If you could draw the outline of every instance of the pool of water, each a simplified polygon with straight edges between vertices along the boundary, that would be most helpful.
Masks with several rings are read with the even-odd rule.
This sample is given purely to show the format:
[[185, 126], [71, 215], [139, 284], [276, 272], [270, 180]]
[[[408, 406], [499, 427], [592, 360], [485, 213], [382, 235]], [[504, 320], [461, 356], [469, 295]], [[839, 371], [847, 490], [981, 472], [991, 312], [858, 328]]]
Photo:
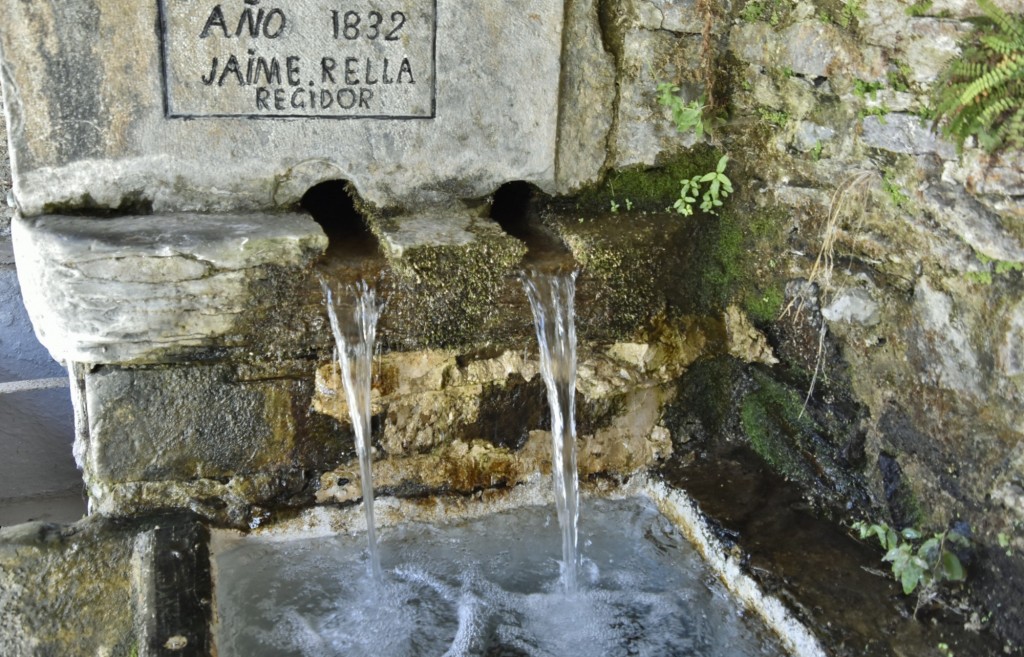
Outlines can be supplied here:
[[580, 538], [583, 565], [578, 593], [564, 594], [559, 581], [561, 546], [555, 507], [533, 506], [448, 524], [409, 524], [381, 531], [380, 545], [385, 584], [377, 586], [369, 575], [362, 536], [345, 535], [287, 540], [244, 539], [214, 555], [218, 617], [217, 644], [221, 657], [297, 656], [558, 656], [688, 656], [715, 657], [772, 656], [786, 654], [757, 618], [736, 603], [677, 529], [643, 497], [626, 500], [585, 500], [581, 511]]

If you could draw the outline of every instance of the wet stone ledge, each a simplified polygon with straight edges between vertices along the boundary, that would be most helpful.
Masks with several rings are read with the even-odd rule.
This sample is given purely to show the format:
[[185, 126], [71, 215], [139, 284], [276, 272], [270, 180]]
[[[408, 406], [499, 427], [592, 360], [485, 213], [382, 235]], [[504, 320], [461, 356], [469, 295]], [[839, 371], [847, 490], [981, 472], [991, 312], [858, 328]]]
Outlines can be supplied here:
[[326, 235], [309, 216], [297, 214], [198, 215], [194, 214], [133, 216], [103, 219], [69, 216], [19, 217], [11, 224], [15, 254], [26, 304], [40, 340], [57, 361], [88, 363], [156, 363], [209, 358], [234, 350], [278, 353], [299, 348], [319, 319], [318, 294], [310, 269], [327, 245]]

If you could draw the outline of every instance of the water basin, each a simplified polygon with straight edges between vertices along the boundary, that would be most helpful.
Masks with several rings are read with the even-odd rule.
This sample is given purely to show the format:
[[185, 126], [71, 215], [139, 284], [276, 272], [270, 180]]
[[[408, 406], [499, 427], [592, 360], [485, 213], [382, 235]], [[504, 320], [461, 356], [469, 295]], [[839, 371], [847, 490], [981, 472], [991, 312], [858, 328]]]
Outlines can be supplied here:
[[384, 529], [379, 539], [385, 584], [379, 589], [368, 573], [364, 536], [352, 533], [291, 539], [252, 537], [228, 542], [214, 552], [218, 617], [217, 642], [221, 657], [358, 655], [389, 656], [527, 656], [624, 655], [730, 657], [784, 655], [785, 651], [757, 617], [738, 604], [674, 525], [645, 496], [618, 500], [588, 499], [583, 502], [580, 525], [582, 561], [579, 592], [565, 595], [559, 582], [561, 549], [555, 506], [526, 506], [472, 519], [429, 524], [407, 523]]

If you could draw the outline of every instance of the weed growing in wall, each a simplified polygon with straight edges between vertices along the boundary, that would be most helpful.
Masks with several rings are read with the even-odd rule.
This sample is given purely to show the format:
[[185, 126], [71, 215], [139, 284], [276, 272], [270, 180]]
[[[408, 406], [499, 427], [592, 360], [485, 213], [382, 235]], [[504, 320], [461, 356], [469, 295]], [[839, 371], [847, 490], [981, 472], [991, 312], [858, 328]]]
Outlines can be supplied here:
[[912, 528], [906, 528], [898, 532], [884, 523], [876, 524], [857, 522], [852, 525], [862, 539], [875, 535], [886, 552], [882, 560], [890, 563], [893, 576], [901, 584], [904, 594], [909, 595], [917, 591], [918, 595], [915, 616], [922, 605], [935, 598], [938, 584], [945, 582], [962, 582], [967, 576], [960, 560], [953, 550], [954, 546], [969, 548], [969, 540], [954, 530], [946, 530], [926, 539], [920, 530]]
[[968, 272], [963, 275], [969, 281], [983, 285], [992, 285], [995, 276], [1003, 276], [1015, 271], [1018, 272], [1024, 271], [1024, 263], [1011, 262], [996, 260], [988, 257], [981, 253], [974, 253], [977, 259], [983, 267], [981, 270]]
[[788, 14], [791, 9], [790, 3], [785, 0], [748, 0], [739, 14], [742, 19], [748, 22], [764, 21], [774, 27], [779, 25]]
[[[723, 155], [718, 161], [715, 170], [680, 181], [681, 186], [679, 197], [672, 206], [679, 214], [690, 217], [693, 213], [693, 205], [696, 201], [697, 196], [701, 195], [701, 203], [700, 207], [702, 211], [712, 214], [717, 214], [718, 209], [723, 206], [723, 201], [733, 190], [731, 180], [724, 174], [728, 161], [728, 155]], [[702, 194], [701, 189], [705, 183], [709, 184]]]
[[977, 0], [987, 20], [981, 23], [964, 46], [962, 55], [950, 62], [933, 91], [934, 122], [933, 129], [941, 129], [942, 134], [954, 140], [960, 149], [968, 137], [975, 136], [981, 148], [988, 152], [1024, 148], [1024, 15], [1011, 15], [999, 9], [989, 0]]
[[908, 204], [910, 199], [902, 187], [895, 179], [894, 174], [887, 169], [882, 171], [882, 188], [894, 206], [905, 209]]
[[853, 91], [855, 95], [862, 99], [867, 99], [869, 96], [873, 100], [877, 99], [877, 91], [878, 91], [884, 88], [884, 84], [878, 82], [866, 81], [858, 78], [854, 80], [854, 87]]
[[[725, 173], [729, 158], [723, 154], [718, 160], [714, 169], [703, 174], [699, 174], [680, 180], [680, 193], [672, 207], [682, 216], [690, 216], [694, 213], [693, 206], [699, 195], [701, 199], [700, 209], [711, 214], [717, 214], [718, 209], [722, 207], [724, 199], [733, 192], [732, 182]], [[658, 103], [670, 108], [677, 132], [684, 133], [693, 130], [698, 140], [703, 137], [705, 130], [705, 106], [702, 98], [685, 104], [678, 94], [680, 88], [670, 83], [661, 82], [657, 85]]]
[[678, 94], [679, 87], [670, 83], [662, 82], [657, 85], [657, 100], [659, 104], [670, 109], [677, 131], [683, 134], [693, 129], [698, 139], [702, 139], [705, 131], [704, 120], [705, 103], [703, 96], [686, 104]]
[[789, 120], [789, 115], [785, 111], [772, 109], [767, 107], [759, 107], [758, 112], [764, 122], [780, 127], [785, 127]]
[[906, 15], [913, 17], [926, 15], [931, 9], [933, 5], [933, 0], [918, 0], [907, 7], [905, 10]]

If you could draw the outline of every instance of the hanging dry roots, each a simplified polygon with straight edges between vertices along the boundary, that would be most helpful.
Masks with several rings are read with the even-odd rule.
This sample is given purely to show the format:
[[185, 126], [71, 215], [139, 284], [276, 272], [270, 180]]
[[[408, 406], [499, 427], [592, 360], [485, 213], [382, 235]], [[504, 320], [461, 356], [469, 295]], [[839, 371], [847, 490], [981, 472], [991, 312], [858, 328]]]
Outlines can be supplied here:
[[[821, 291], [821, 304], [826, 304], [831, 297], [835, 249], [835, 245], [839, 232], [839, 223], [852, 196], [863, 193], [872, 177], [879, 176], [875, 171], [862, 171], [853, 174], [847, 178], [837, 188], [832, 195], [827, 219], [823, 228], [819, 252], [808, 276], [808, 284], [819, 284]], [[824, 348], [827, 326], [822, 318], [819, 334], [813, 373], [800, 415], [802, 417], [812, 396], [824, 363]], [[791, 299], [780, 314], [779, 320], [791, 314], [794, 323], [798, 320], [806, 302], [806, 297], [801, 294]]]
[[[875, 171], [863, 171], [854, 174], [844, 180], [834, 192], [831, 198], [828, 216], [822, 231], [821, 246], [807, 279], [809, 284], [819, 284], [822, 290], [823, 304], [831, 291], [835, 244], [839, 233], [839, 223], [852, 195], [863, 194], [867, 183], [873, 177], [878, 177]], [[801, 295], [791, 299], [780, 314], [779, 320], [793, 313], [794, 321], [798, 319], [806, 302], [805, 298]]]
[[715, 81], [715, 46], [713, 40], [712, 32], [714, 21], [714, 9], [712, 5], [713, 0], [698, 0], [697, 8], [703, 18], [701, 61], [701, 80], [705, 88], [704, 93], [707, 112], [713, 112], [716, 106], [714, 93]]

